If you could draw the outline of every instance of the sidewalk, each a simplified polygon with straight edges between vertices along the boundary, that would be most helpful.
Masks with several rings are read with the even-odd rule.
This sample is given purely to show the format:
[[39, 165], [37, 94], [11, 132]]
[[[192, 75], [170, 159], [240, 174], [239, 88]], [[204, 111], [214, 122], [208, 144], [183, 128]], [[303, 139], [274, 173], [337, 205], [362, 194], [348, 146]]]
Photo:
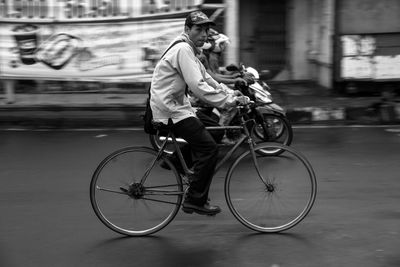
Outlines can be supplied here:
[[[77, 127], [133, 127], [142, 125], [142, 117], [147, 96], [144, 89], [134, 94], [128, 93], [61, 93], [39, 94], [17, 94], [14, 103], [6, 103], [4, 96], [0, 94], [0, 127], [62, 128]], [[290, 83], [286, 84], [271, 84], [274, 101], [286, 109], [289, 120], [294, 124], [400, 124], [400, 98], [384, 101], [381, 96], [370, 96], [366, 97], [354, 96], [349, 97], [335, 96], [321, 88], [317, 88], [309, 84], [299, 83]]]

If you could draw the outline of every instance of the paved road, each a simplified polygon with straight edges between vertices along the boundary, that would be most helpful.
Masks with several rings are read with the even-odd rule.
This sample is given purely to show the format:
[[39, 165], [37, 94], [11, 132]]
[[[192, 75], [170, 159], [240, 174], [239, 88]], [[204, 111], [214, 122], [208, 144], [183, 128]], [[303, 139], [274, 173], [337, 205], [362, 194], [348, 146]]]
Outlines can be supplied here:
[[100, 266], [208, 266], [281, 266], [350, 266], [355, 267], [400, 266], [400, 210], [399, 205], [400, 193], [399, 173], [400, 127], [312, 128], [295, 128], [294, 147], [302, 151], [312, 163], [317, 174], [319, 190], [316, 203], [307, 218], [296, 227], [283, 234], [262, 235], [253, 233], [234, 219], [223, 200], [223, 179], [220, 173], [214, 180], [211, 195], [214, 202], [222, 206], [224, 212], [214, 218], [180, 213], [168, 227], [153, 236], [144, 238], [124, 238], [104, 227], [91, 210], [88, 192], [91, 174], [100, 160], [113, 150], [127, 145], [148, 143], [141, 131], [0, 131], [0, 266], [8, 267], [33, 266]]

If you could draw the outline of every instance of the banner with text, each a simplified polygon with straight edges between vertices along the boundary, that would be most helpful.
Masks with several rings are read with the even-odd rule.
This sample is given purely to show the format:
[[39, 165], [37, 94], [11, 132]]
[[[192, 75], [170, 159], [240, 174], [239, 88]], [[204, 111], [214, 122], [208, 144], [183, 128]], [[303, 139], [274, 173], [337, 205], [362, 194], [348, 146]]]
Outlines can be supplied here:
[[0, 76], [4, 79], [43, 79], [66, 80], [103, 81], [148, 82], [159, 58], [170, 42], [183, 31], [184, 19], [159, 19], [161, 20], [106, 23], [68, 24], [3, 24], [0, 30]]

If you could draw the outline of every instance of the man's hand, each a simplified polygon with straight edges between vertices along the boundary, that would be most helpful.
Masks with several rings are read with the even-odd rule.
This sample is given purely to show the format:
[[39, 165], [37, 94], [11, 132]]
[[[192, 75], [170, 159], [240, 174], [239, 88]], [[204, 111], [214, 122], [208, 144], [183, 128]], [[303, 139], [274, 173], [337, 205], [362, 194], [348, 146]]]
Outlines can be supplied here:
[[247, 83], [248, 84], [253, 84], [255, 82], [255, 78], [254, 77], [251, 73], [246, 72], [243, 74], [243, 78]]
[[233, 74], [232, 73], [232, 78], [238, 78], [242, 76], [241, 73], [237, 72]]
[[239, 77], [234, 79], [235, 81], [235, 83], [239, 83], [245, 86], [249, 85], [248, 84], [248, 82], [244, 79]]
[[238, 96], [237, 95], [236, 100], [240, 105], [246, 105], [250, 103], [250, 98], [246, 96]]

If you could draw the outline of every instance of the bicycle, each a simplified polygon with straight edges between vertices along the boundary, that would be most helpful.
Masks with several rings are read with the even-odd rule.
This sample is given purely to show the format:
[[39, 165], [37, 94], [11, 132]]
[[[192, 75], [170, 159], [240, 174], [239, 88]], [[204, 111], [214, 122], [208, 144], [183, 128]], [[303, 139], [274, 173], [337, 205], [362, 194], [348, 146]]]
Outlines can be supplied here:
[[[168, 134], [159, 151], [146, 147], [133, 146], [120, 149], [112, 153], [100, 162], [93, 175], [90, 186], [90, 199], [94, 212], [103, 224], [115, 232], [130, 236], [143, 236], [152, 234], [164, 228], [175, 218], [182, 204], [184, 195], [188, 185], [187, 176], [191, 173], [184, 160], [176, 137], [168, 126]], [[266, 233], [273, 233], [288, 230], [304, 219], [311, 209], [316, 197], [317, 186], [315, 174], [311, 165], [303, 155], [292, 148], [278, 143], [261, 143], [256, 145], [252, 139], [251, 132], [255, 125], [254, 120], [245, 120], [243, 117], [246, 112], [246, 106], [239, 108], [242, 120], [241, 126], [206, 127], [211, 130], [241, 129], [244, 134], [229, 150], [217, 164], [214, 175], [244, 142], [248, 144], [248, 148], [239, 155], [230, 166], [225, 177], [224, 188], [224, 194], [229, 209], [236, 219], [245, 226], [255, 231]], [[185, 174], [180, 176], [173, 164], [165, 157], [164, 149], [170, 141], [174, 145]], [[280, 156], [265, 155], [264, 150], [285, 150]], [[172, 170], [165, 170], [159, 165], [164, 161]]]
[[[255, 127], [253, 128], [252, 137], [257, 143], [268, 142], [280, 143], [290, 147], [293, 137], [293, 132], [292, 127], [288, 119], [284, 116], [278, 113], [271, 112], [263, 114], [256, 110], [260, 107], [266, 109], [266, 107], [261, 107], [265, 104], [257, 104], [252, 107], [251, 112], [246, 115], [247, 118], [254, 118], [257, 123]], [[165, 133], [161, 132], [156, 132], [158, 133], [149, 135], [149, 139], [151, 144], [154, 149], [159, 150], [162, 144], [165, 139]], [[284, 152], [284, 151], [278, 149], [276, 150], [272, 150], [260, 151], [267, 155], [278, 155]], [[172, 142], [171, 142], [164, 151], [165, 152], [171, 154], [175, 151]], [[232, 125], [240, 125], [240, 117], [236, 116], [231, 124]], [[183, 139], [178, 138], [178, 143], [186, 143]]]

